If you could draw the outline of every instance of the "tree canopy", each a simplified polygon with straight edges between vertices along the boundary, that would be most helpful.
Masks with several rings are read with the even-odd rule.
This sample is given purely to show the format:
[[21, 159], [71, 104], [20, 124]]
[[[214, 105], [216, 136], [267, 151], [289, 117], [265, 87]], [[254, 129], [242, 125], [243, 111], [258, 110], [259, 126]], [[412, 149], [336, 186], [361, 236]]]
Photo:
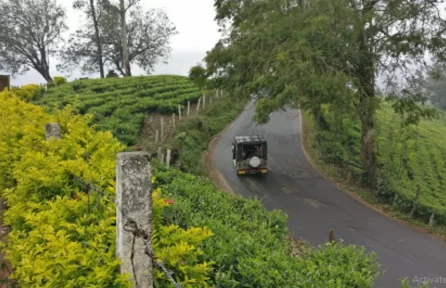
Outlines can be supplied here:
[[27, 72], [31, 69], [35, 69], [47, 81], [51, 81], [49, 58], [56, 54], [61, 38], [61, 34], [68, 28], [65, 24], [65, 10], [53, 0], [43, 0], [39, 1], [29, 0], [0, 0], [0, 70], [10, 71], [13, 76]]
[[[347, 113], [354, 113], [361, 121], [361, 158], [365, 171], [364, 180], [372, 185], [376, 185], [376, 158], [374, 146], [375, 113], [378, 99], [375, 92], [377, 75], [381, 76], [404, 103], [419, 101], [410, 92], [413, 67], [425, 66], [425, 53], [429, 54], [435, 61], [443, 61], [445, 42], [443, 35], [445, 27], [438, 8], [442, 1], [408, 0], [285, 0], [281, 1], [269, 0], [258, 1], [250, 0], [215, 0], [216, 17], [224, 36], [205, 57], [207, 76], [219, 76], [226, 89], [242, 97], [257, 96], [256, 118], [257, 122], [267, 122], [269, 113], [283, 108], [293, 102], [315, 114], [321, 127], [327, 124], [319, 113], [321, 105], [326, 103], [335, 104]], [[410, 109], [411, 105], [396, 105], [395, 109]], [[405, 80], [406, 86], [396, 85], [396, 80]]]
[[[66, 46], [60, 53], [63, 64], [58, 67], [70, 71], [78, 67], [84, 72], [90, 73], [98, 70], [99, 60], [103, 61], [103, 66], [113, 69], [122, 75], [126, 75], [126, 70], [123, 66], [123, 42], [121, 36], [121, 26], [116, 24], [121, 15], [121, 10], [118, 4], [107, 0], [98, 0], [95, 5], [98, 28], [97, 34], [93, 21], [86, 21], [82, 27], [72, 34]], [[170, 55], [170, 38], [177, 33], [176, 28], [163, 11], [154, 8], [144, 12], [138, 1], [130, 1], [125, 7], [126, 16], [127, 44], [130, 64], [136, 64], [150, 74], [156, 64], [167, 59]], [[86, 5], [86, 0], [82, 0], [85, 13], [90, 20], [92, 13], [91, 6]], [[101, 49], [102, 57], [98, 57], [98, 45]]]

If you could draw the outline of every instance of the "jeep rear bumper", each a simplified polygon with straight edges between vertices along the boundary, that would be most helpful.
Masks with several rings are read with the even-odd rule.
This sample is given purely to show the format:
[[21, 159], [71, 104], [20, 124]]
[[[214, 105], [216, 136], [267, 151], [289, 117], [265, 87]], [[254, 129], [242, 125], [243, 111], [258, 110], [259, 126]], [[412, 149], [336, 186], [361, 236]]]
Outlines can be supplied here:
[[262, 168], [258, 169], [241, 169], [237, 170], [237, 174], [241, 175], [250, 174], [264, 174], [268, 173], [268, 169], [266, 168]]

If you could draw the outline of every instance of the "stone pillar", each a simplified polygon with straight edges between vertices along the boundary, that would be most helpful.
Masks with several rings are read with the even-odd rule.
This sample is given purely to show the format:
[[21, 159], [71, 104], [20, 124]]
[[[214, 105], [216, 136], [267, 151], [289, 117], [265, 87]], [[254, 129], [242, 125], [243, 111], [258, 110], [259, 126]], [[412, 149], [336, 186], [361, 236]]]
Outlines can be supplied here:
[[[133, 283], [133, 287], [146, 288], [153, 288], [152, 269], [152, 259], [145, 253], [146, 249], [152, 250], [152, 187], [151, 180], [152, 176], [151, 167], [149, 160], [149, 154], [144, 152], [125, 152], [117, 154], [116, 173], [116, 198], [117, 202], [116, 241], [116, 253], [121, 261], [120, 274], [127, 273], [131, 275], [130, 279]], [[136, 227], [148, 237], [145, 241], [142, 237], [136, 237], [129, 227], [136, 231]]]
[[45, 125], [46, 139], [47, 140], [48, 140], [52, 137], [59, 139], [61, 138], [60, 125], [57, 123], [49, 123]]

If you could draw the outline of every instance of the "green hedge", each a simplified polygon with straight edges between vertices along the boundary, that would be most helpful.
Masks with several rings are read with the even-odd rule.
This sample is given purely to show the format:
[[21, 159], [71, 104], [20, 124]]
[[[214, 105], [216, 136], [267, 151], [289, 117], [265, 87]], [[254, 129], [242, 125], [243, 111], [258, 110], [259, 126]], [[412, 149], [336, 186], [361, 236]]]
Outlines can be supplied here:
[[129, 146], [135, 144], [145, 116], [150, 113], [173, 113], [178, 111], [178, 105], [184, 106], [188, 101], [195, 103], [201, 95], [199, 89], [187, 77], [179, 76], [162, 75], [154, 76], [78, 80], [49, 89], [44, 96], [32, 103], [48, 107], [51, 111], [54, 107], [61, 108], [70, 103], [76, 102], [75, 111], [81, 114], [94, 114], [93, 122], [101, 130], [110, 130], [120, 141]]

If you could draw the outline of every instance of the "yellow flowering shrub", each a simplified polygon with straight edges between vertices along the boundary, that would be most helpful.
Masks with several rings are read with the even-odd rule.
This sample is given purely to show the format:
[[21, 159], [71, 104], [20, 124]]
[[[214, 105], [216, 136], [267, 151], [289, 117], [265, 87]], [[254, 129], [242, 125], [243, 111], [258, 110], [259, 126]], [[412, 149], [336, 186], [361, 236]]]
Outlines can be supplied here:
[[[8, 242], [3, 249], [14, 270], [12, 276], [21, 287], [130, 287], [128, 279], [119, 273], [119, 262], [115, 255], [115, 222], [116, 208], [114, 202], [93, 192], [88, 195], [85, 187], [75, 180], [77, 179], [93, 184], [111, 197], [115, 198], [115, 176], [116, 154], [126, 148], [108, 132], [98, 132], [89, 126], [91, 116], [74, 115], [70, 105], [50, 116], [42, 108], [23, 101], [13, 92], [0, 92], [0, 101], [3, 107], [0, 111], [0, 192], [8, 207], [4, 215], [4, 223], [11, 227]], [[164, 210], [173, 204], [160, 196], [162, 191], [158, 190], [153, 194], [154, 224], [154, 251], [167, 267], [175, 272], [174, 277], [186, 287], [205, 287], [211, 263], [201, 263], [199, 245], [213, 234], [206, 228], [194, 228], [184, 229], [174, 225], [164, 225], [163, 220]], [[61, 127], [62, 139], [45, 140], [45, 124], [56, 121]], [[165, 275], [155, 269], [154, 274], [157, 287], [167, 287], [171, 284]]]
[[46, 89], [42, 86], [37, 84], [28, 84], [30, 85], [25, 85], [21, 87], [13, 87], [12, 86], [11, 91], [21, 99], [25, 101], [38, 100], [44, 94], [45, 90]]

